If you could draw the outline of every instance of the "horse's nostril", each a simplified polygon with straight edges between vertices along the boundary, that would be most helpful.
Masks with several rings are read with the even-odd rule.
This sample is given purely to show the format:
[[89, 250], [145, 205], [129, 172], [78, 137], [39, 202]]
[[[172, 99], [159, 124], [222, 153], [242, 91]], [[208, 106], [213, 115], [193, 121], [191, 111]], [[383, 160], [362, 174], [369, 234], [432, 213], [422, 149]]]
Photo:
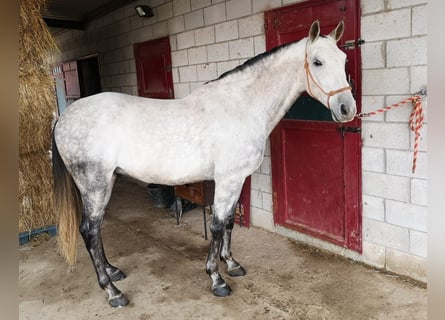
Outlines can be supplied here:
[[347, 108], [345, 104], [341, 104], [340, 107], [341, 114], [345, 116], [349, 113], [348, 112]]

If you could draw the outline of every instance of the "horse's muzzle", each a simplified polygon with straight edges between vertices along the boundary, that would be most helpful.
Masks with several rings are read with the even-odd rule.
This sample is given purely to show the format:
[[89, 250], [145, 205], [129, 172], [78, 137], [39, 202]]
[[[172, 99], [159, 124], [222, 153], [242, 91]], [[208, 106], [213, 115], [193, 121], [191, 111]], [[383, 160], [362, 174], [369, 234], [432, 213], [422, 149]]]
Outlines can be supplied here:
[[330, 104], [331, 114], [334, 121], [339, 122], [347, 122], [352, 121], [356, 114], [356, 103], [350, 91], [346, 92], [342, 92], [332, 97]]

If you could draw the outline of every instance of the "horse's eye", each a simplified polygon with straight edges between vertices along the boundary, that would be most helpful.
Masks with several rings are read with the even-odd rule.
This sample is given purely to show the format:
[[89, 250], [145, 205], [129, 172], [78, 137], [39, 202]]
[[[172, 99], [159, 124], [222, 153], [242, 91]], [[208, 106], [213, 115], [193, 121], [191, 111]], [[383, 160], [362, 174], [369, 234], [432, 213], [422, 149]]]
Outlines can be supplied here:
[[318, 67], [323, 65], [323, 64], [319, 59], [315, 59], [313, 63], [314, 65]]

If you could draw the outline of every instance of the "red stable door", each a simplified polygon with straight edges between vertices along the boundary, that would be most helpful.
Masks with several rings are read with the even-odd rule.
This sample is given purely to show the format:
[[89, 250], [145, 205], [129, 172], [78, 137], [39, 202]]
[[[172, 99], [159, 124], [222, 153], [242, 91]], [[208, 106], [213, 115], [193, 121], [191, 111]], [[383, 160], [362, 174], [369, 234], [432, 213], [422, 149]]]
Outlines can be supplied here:
[[[360, 120], [356, 119], [346, 124], [333, 123], [329, 110], [304, 93], [295, 103], [283, 119], [271, 134], [271, 151], [274, 218], [276, 224], [310, 235], [359, 252], [362, 252], [361, 183], [361, 149]], [[339, 21], [345, 20], [345, 32], [338, 45], [347, 53], [346, 73], [351, 84], [359, 112], [361, 99], [360, 68], [360, 48], [355, 44], [359, 37], [359, 0], [327, 0], [323, 1], [308, 1], [266, 12], [266, 45], [268, 50], [280, 45], [306, 37], [313, 20], [320, 20], [322, 34], [327, 34], [335, 28]]]
[[138, 90], [138, 95], [143, 97], [163, 99], [170, 99], [174, 98], [172, 71], [171, 54], [169, 39], [170, 38], [166, 37], [141, 43], [134, 44], [134, 52], [136, 67]]

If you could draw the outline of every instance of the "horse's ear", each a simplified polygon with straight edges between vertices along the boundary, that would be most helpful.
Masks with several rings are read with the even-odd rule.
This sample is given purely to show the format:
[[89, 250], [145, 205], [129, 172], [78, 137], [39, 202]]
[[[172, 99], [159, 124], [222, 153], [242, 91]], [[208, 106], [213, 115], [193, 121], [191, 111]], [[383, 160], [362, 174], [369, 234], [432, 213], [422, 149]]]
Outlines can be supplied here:
[[341, 39], [342, 36], [344, 31], [344, 21], [342, 20], [337, 26], [329, 35], [331, 37], [337, 42]]
[[309, 31], [309, 39], [312, 41], [316, 40], [318, 37], [320, 33], [320, 25], [319, 20], [317, 20], [312, 23], [312, 24]]

